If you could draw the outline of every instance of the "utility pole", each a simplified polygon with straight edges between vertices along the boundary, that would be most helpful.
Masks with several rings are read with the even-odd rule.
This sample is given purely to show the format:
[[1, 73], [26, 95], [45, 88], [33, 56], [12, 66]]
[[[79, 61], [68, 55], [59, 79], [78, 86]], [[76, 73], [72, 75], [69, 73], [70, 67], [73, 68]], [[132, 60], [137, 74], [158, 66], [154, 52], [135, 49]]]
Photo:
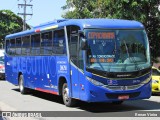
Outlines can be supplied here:
[[[18, 13], [18, 15], [22, 15], [23, 17], [23, 31], [26, 30], [26, 16], [28, 15], [32, 16], [34, 14], [30, 13], [27, 13], [27, 7], [29, 7], [29, 5], [32, 9], [33, 5], [31, 4], [27, 4], [27, 0], [24, 0], [24, 4], [18, 4], [18, 8], [20, 5], [22, 9], [23, 7], [23, 13]], [[31, 2], [32, 0], [29, 1]]]

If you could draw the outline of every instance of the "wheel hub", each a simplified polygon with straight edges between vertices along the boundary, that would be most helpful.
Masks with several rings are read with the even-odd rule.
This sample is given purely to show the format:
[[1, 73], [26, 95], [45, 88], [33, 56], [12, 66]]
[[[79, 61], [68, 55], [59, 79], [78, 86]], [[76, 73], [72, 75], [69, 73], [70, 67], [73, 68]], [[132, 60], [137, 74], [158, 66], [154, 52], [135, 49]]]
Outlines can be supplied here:
[[69, 90], [70, 89], [66, 88], [64, 90], [64, 98], [67, 103], [69, 100]]

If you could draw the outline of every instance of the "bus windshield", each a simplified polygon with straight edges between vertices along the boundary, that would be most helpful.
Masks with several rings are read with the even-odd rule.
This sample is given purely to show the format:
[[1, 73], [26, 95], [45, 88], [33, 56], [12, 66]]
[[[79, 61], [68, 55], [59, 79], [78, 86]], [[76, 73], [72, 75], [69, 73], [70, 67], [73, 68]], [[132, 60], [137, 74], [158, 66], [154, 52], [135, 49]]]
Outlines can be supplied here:
[[87, 41], [87, 45], [88, 43], [86, 54], [87, 58], [86, 61], [87, 69], [93, 69], [105, 71], [110, 72], [129, 72], [136, 71], [147, 68], [150, 66], [149, 47], [147, 36], [144, 30], [109, 30], [91, 29], [87, 29], [86, 31], [85, 29], [85, 34]]

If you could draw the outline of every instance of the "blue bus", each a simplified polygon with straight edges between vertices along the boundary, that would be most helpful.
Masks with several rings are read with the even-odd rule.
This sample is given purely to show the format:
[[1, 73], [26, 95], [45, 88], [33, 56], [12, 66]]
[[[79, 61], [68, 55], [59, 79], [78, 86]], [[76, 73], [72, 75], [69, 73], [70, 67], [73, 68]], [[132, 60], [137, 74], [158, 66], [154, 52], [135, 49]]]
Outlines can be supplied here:
[[32, 89], [53, 94], [62, 96], [65, 106], [74, 106], [77, 100], [89, 102], [108, 102], [120, 104], [124, 101], [129, 100], [146, 99], [151, 97], [151, 67], [149, 43], [145, 29], [141, 23], [136, 21], [113, 19], [64, 19], [62, 20], [57, 20], [36, 26], [30, 30], [25, 31], [5, 36], [5, 54], [6, 80], [11, 83], [19, 86], [21, 94], [25, 94], [28, 89]]

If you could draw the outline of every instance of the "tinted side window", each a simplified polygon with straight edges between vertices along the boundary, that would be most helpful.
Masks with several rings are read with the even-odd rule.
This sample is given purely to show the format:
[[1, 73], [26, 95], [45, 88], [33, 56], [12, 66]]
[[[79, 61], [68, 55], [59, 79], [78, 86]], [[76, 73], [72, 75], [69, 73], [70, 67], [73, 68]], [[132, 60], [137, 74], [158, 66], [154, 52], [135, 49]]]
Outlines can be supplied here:
[[62, 30], [58, 30], [54, 31], [53, 35], [54, 33], [53, 38], [54, 36], [53, 41], [53, 53], [58, 54], [66, 54], [66, 49], [65, 36], [63, 28]]
[[21, 55], [21, 38], [16, 38], [16, 55]]
[[67, 26], [68, 43], [69, 46], [70, 58], [73, 63], [82, 70], [84, 69], [84, 65], [83, 54], [82, 49], [81, 51], [78, 44], [79, 44], [78, 30], [79, 32], [80, 28], [81, 27], [73, 25], [71, 26]]
[[78, 60], [77, 62], [78, 56], [78, 52], [77, 54], [78, 48], [78, 36], [74, 35], [71, 35], [70, 41], [69, 44], [69, 49], [71, 61], [76, 65], [78, 66]]
[[26, 36], [22, 38], [22, 52], [21, 50], [22, 55], [29, 55], [30, 53], [30, 36]]
[[15, 42], [15, 39], [11, 39], [10, 42], [10, 49], [9, 54], [11, 55], [15, 55], [15, 49], [16, 51], [15, 44], [16, 46]]
[[45, 32], [47, 33], [42, 33], [41, 38], [41, 55], [47, 55], [52, 54], [52, 32]]
[[40, 55], [40, 34], [35, 34], [37, 35], [32, 35], [31, 38], [31, 55]]
[[10, 40], [6, 40], [6, 53], [9, 54], [10, 50]]

